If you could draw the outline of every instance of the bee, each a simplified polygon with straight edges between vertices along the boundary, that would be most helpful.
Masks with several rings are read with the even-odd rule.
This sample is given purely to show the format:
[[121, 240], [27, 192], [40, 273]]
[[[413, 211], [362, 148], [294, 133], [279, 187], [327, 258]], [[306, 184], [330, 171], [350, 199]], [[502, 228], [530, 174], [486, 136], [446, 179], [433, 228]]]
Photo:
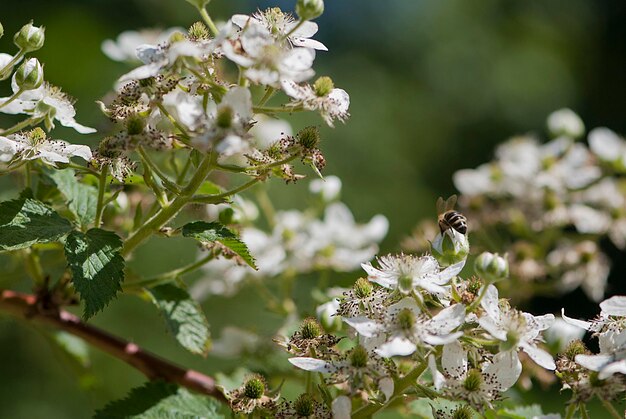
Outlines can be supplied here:
[[438, 222], [442, 235], [447, 229], [451, 228], [462, 234], [467, 234], [467, 218], [459, 212], [454, 210], [453, 209], [457, 201], [457, 196], [452, 194], [445, 202], [441, 196], [437, 201]]

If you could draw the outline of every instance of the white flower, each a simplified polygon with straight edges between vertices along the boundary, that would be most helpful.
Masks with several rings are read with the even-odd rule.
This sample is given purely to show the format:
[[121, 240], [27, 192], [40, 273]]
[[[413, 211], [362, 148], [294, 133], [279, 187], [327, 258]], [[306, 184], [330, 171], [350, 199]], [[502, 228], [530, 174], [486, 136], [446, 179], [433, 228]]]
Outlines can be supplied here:
[[56, 165], [56, 163], [69, 163], [71, 157], [80, 157], [86, 161], [90, 161], [92, 157], [91, 151], [88, 146], [70, 144], [61, 140], [55, 140], [44, 138], [32, 138], [28, 136], [20, 134], [14, 134], [7, 137], [0, 136], [0, 161], [7, 162], [15, 158], [26, 160], [40, 159], [45, 163], [52, 165]]
[[429, 358], [429, 364], [435, 387], [438, 391], [442, 391], [456, 400], [460, 399], [464, 400], [477, 409], [481, 410], [486, 406], [491, 407], [491, 402], [499, 399], [501, 393], [513, 386], [521, 374], [522, 366], [518, 358], [510, 351], [501, 352], [493, 356], [491, 362], [485, 362], [473, 369], [469, 365], [467, 352], [457, 340], [443, 346], [441, 362], [443, 374], [437, 370], [435, 358], [432, 354]]
[[442, 287], [461, 271], [465, 263], [465, 260], [442, 270], [435, 258], [431, 256], [427, 255], [420, 257], [409, 255], [401, 254], [399, 255], [388, 255], [377, 259], [380, 268], [374, 268], [370, 263], [362, 264], [362, 268], [368, 273], [368, 279], [386, 288], [397, 289], [404, 293], [408, 293], [417, 288], [420, 288], [433, 293], [446, 293], [446, 289]]
[[462, 332], [451, 332], [462, 324], [465, 318], [465, 306], [458, 304], [453, 305], [442, 310], [435, 316], [431, 318], [423, 314], [413, 298], [407, 297], [388, 307], [385, 319], [381, 322], [362, 317], [343, 319], [346, 323], [355, 329], [359, 335], [366, 338], [363, 343], [366, 348], [373, 348], [376, 353], [383, 357], [406, 356], [415, 352], [418, 346], [426, 345], [440, 345], [452, 342], [462, 336]]
[[[11, 114], [26, 114], [36, 118], [44, 119], [48, 129], [54, 128], [54, 120], [58, 120], [63, 126], [75, 129], [78, 132], [84, 134], [96, 132], [96, 130], [92, 128], [84, 126], [76, 122], [75, 117], [76, 112], [72, 102], [69, 97], [56, 87], [44, 82], [39, 88], [22, 92], [17, 99], [6, 105], [0, 108], [0, 112]], [[17, 93], [19, 89], [14, 76], [12, 82], [12, 87], [13, 93]], [[0, 98], [0, 104], [5, 102], [10, 98]]]
[[315, 72], [311, 69], [315, 56], [314, 50], [307, 48], [298, 47], [285, 50], [276, 45], [275, 39], [265, 27], [256, 21], [250, 20], [238, 34], [238, 38], [223, 43], [222, 50], [226, 57], [237, 64], [245, 68], [244, 75], [252, 82], [279, 88], [282, 80], [292, 80], [296, 82], [302, 82], [313, 76]]
[[573, 325], [561, 317], [557, 317], [554, 322], [545, 332], [546, 341], [549, 343], [558, 345], [558, 352], [563, 352], [572, 341], [582, 339], [585, 333], [586, 332], [579, 327]]
[[536, 346], [541, 341], [540, 332], [549, 328], [555, 320], [554, 315], [550, 314], [540, 316], [536, 316], [513, 309], [505, 305], [501, 307], [497, 288], [490, 284], [480, 304], [486, 312], [478, 320], [480, 326], [496, 339], [506, 342], [506, 346], [513, 350], [522, 349], [534, 362], [547, 369], [554, 370], [556, 366], [550, 354]]
[[310, 182], [309, 187], [310, 192], [314, 194], [319, 194], [325, 202], [331, 202], [339, 198], [342, 186], [341, 180], [336, 176], [327, 176], [323, 179], [316, 179]]
[[593, 129], [589, 134], [588, 139], [591, 150], [602, 160], [615, 163], [623, 168], [626, 168], [626, 141], [611, 130], [607, 128], [602, 127]]
[[328, 92], [322, 95], [318, 94], [310, 84], [301, 85], [297, 84], [294, 80], [286, 79], [281, 82], [282, 89], [285, 93], [292, 98], [292, 106], [296, 106], [300, 105], [305, 109], [314, 111], [318, 110], [325, 121], [329, 126], [333, 127], [333, 121], [336, 120], [343, 122], [349, 117], [348, 107], [349, 109], [350, 99], [348, 94], [345, 90], [337, 88], [333, 88]]
[[262, 26], [278, 40], [285, 38], [294, 46], [327, 51], [327, 48], [321, 43], [310, 38], [318, 32], [318, 27], [316, 23], [309, 21], [303, 22], [296, 28], [299, 23], [289, 14], [285, 14], [277, 8], [272, 8], [262, 12], [258, 11], [251, 16], [239, 14], [232, 16], [231, 21], [240, 28], [244, 28], [250, 24], [258, 24]]
[[256, 122], [249, 132], [254, 138], [254, 146], [258, 149], [264, 150], [270, 147], [270, 145], [283, 138], [285, 138], [293, 135], [293, 131], [290, 123], [284, 120], [280, 119], [271, 118], [265, 115], [261, 114], [255, 117]]
[[492, 193], [496, 191], [497, 186], [494, 180], [494, 168], [492, 164], [484, 164], [475, 169], [463, 169], [454, 173], [453, 180], [455, 187], [462, 193], [466, 195], [473, 196], [484, 194], [490, 195]]
[[561, 135], [565, 135], [573, 138], [577, 138], [583, 135], [585, 130], [584, 123], [578, 115], [570, 109], [566, 108], [555, 111], [548, 116], [547, 123], [549, 131], [556, 137]]
[[131, 30], [120, 33], [115, 40], [108, 39], [102, 42], [101, 47], [102, 52], [111, 59], [117, 61], [125, 61], [132, 62], [139, 61], [136, 52], [138, 47], [145, 44], [159, 44], [167, 41], [172, 34], [176, 32], [184, 32], [184, 28], [170, 28], [165, 30], [155, 29], [144, 29], [137, 31]]

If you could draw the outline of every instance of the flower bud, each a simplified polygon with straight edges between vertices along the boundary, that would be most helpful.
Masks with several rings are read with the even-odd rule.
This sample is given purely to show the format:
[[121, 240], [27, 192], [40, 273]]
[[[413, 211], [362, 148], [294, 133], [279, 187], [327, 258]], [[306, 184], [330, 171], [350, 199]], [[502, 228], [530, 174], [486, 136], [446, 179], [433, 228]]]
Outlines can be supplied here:
[[578, 115], [570, 109], [565, 108], [556, 111], [550, 114], [547, 120], [548, 129], [553, 137], [565, 136], [572, 138], [579, 138], [584, 134], [585, 128], [584, 123]]
[[323, 0], [298, 0], [295, 9], [298, 16], [301, 20], [311, 20], [316, 18], [320, 16], [324, 11], [324, 4]]
[[438, 261], [441, 266], [449, 266], [460, 262], [466, 259], [469, 252], [469, 242], [467, 236], [458, 232], [453, 229], [447, 229], [442, 235], [440, 232], [431, 244], [431, 250], [433, 255]]
[[31, 90], [39, 88], [43, 82], [43, 68], [39, 61], [35, 58], [30, 58], [19, 66], [15, 74], [15, 81], [20, 90]]
[[30, 52], [38, 50], [43, 46], [45, 39], [45, 28], [33, 26], [32, 21], [22, 27], [14, 36], [14, 44], [23, 52]]
[[0, 38], [2, 37], [4, 33], [4, 29], [2, 24], [0, 22]]
[[474, 263], [475, 273], [490, 282], [495, 282], [508, 277], [509, 273], [509, 264], [505, 257], [499, 256], [497, 253], [493, 254], [489, 252], [484, 252], [478, 256]]

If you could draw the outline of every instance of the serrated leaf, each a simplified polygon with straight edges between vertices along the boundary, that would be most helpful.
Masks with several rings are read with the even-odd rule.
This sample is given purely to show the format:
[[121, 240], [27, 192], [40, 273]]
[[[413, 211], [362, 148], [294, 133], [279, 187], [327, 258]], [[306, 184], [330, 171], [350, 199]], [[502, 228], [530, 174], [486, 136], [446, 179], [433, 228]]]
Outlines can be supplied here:
[[219, 194], [223, 192], [222, 188], [216, 184], [210, 181], [206, 180], [200, 185], [200, 186], [196, 192], [196, 194], [209, 195]]
[[206, 355], [210, 346], [210, 339], [209, 324], [199, 304], [191, 298], [186, 291], [172, 284], [163, 284], [147, 290], [156, 306], [158, 307], [166, 322], [168, 330], [172, 333], [180, 344], [189, 351], [197, 354]]
[[240, 240], [237, 235], [220, 223], [212, 222], [197, 221], [185, 225], [182, 229], [183, 236], [194, 238], [204, 243], [209, 243], [218, 242], [220, 243], [238, 255], [252, 268], [256, 269], [255, 261], [244, 242]]
[[74, 286], [80, 295], [81, 300], [85, 302], [84, 317], [88, 318], [104, 308], [116, 295], [121, 289], [121, 284], [124, 278], [124, 260], [120, 254], [122, 246], [122, 241], [115, 233], [95, 228], [89, 230], [85, 233], [74, 231], [66, 238], [65, 251], [67, 261], [72, 273], [72, 278]]
[[54, 181], [61, 192], [66, 198], [68, 202], [68, 207], [82, 226], [86, 226], [94, 221], [97, 203], [97, 198], [98, 192], [96, 188], [82, 183], [76, 178], [74, 170], [70, 169], [56, 170], [49, 175]]
[[37, 243], [44, 243], [56, 241], [71, 231], [73, 227], [69, 221], [58, 214], [51, 208], [39, 201], [28, 197], [25, 192], [20, 198], [0, 203], [0, 250], [14, 250], [26, 248]]
[[111, 403], [95, 413], [94, 419], [221, 419], [225, 417], [218, 413], [218, 402], [205, 396], [193, 394], [184, 388], [180, 388], [174, 384], [157, 381], [153, 381], [134, 389], [123, 399]]

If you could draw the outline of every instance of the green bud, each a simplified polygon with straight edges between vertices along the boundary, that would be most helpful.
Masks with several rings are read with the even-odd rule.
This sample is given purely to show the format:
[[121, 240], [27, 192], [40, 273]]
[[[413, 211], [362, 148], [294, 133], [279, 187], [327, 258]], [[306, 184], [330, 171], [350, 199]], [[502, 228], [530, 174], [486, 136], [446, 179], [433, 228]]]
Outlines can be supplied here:
[[357, 368], [364, 368], [368, 364], [369, 355], [366, 349], [363, 346], [359, 345], [350, 350], [348, 358], [351, 366]]
[[204, 23], [198, 21], [191, 25], [188, 31], [189, 37], [196, 40], [206, 40], [210, 38], [210, 33], [208, 29]]
[[4, 29], [2, 24], [0, 22], [0, 38], [2, 37], [4, 33]]
[[373, 286], [371, 282], [365, 278], [362, 277], [357, 279], [353, 287], [356, 296], [360, 299], [369, 297], [373, 291]]
[[297, 133], [296, 137], [300, 145], [306, 149], [311, 149], [316, 148], [320, 141], [320, 133], [318, 128], [313, 126], [309, 126], [304, 128]]
[[432, 255], [437, 259], [440, 265], [445, 266], [453, 265], [466, 259], [469, 252], [469, 242], [467, 236], [458, 232], [453, 229], [447, 229], [442, 235], [440, 232], [431, 244]]
[[244, 385], [244, 393], [245, 397], [252, 399], [260, 399], [264, 395], [265, 391], [265, 385], [264, 380], [260, 377], [256, 376], [247, 380]]
[[43, 82], [43, 68], [39, 61], [35, 58], [30, 58], [21, 64], [18, 68], [15, 74], [15, 81], [18, 87], [22, 90], [31, 90], [39, 88]]
[[195, 7], [199, 9], [204, 9], [206, 5], [211, 1], [209, 0], [185, 0], [189, 3]]
[[322, 326], [318, 323], [316, 319], [312, 318], [304, 319], [300, 327], [300, 333], [303, 339], [313, 339], [319, 337], [322, 333]]
[[137, 135], [143, 132], [145, 128], [146, 124], [145, 118], [142, 117], [136, 114], [130, 116], [125, 120], [126, 129], [129, 135]]
[[14, 35], [14, 44], [24, 53], [38, 50], [43, 46], [45, 39], [45, 28], [33, 26], [32, 21], [24, 26]]
[[326, 76], [324, 76], [317, 79], [314, 84], [313, 88], [315, 92], [318, 97], [323, 97], [328, 95], [334, 88], [334, 84], [331, 78]]
[[576, 355], [584, 354], [588, 353], [587, 349], [585, 345], [582, 341], [577, 339], [571, 342], [567, 347], [564, 352], [565, 357], [569, 360], [573, 362], [575, 359]]
[[177, 31], [171, 34], [168, 40], [170, 44], [175, 44], [173, 43], [180, 42], [186, 40], [186, 36], [181, 32]]
[[507, 278], [509, 274], [509, 265], [506, 258], [489, 252], [484, 252], [476, 258], [474, 265], [474, 269], [477, 275], [478, 275], [490, 282], [495, 282]]
[[324, 10], [324, 4], [323, 0], [298, 0], [295, 9], [298, 16], [301, 20], [311, 20], [316, 18], [323, 14]]
[[226, 129], [231, 127], [233, 118], [233, 111], [231, 107], [227, 106], [222, 106], [217, 109], [216, 123], [218, 127]]
[[297, 417], [305, 417], [303, 418], [309, 417], [313, 415], [315, 410], [315, 404], [313, 398], [307, 393], [303, 393], [298, 397], [294, 403], [294, 409]]

